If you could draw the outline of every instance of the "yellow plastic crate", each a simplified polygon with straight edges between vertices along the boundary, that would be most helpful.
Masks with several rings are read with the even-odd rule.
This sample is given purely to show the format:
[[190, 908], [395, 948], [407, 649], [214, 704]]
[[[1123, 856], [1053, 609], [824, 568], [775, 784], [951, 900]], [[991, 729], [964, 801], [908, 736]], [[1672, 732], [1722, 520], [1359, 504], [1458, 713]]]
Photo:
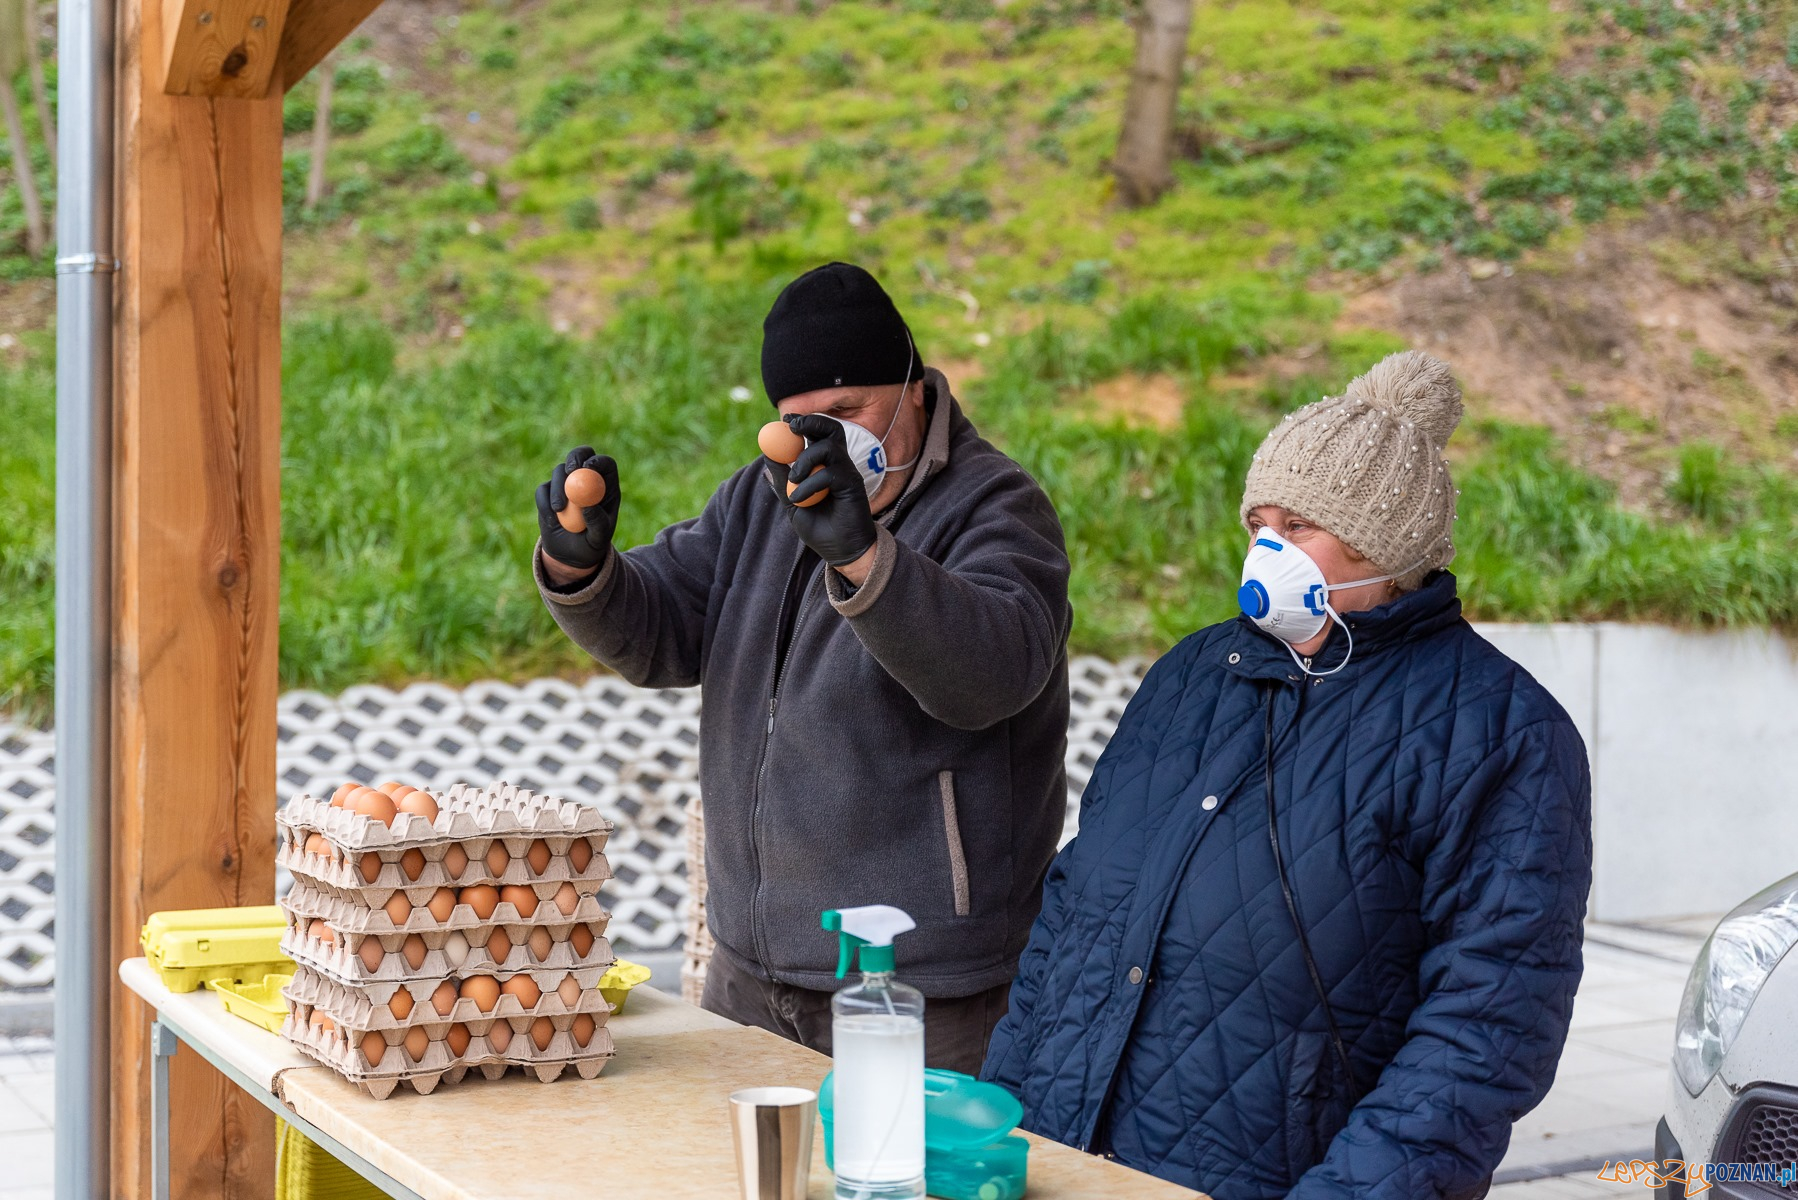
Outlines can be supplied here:
[[278, 905], [160, 912], [151, 915], [139, 937], [147, 958], [171, 992], [190, 992], [217, 978], [242, 983], [260, 983], [267, 975], [292, 971], [292, 962], [278, 949], [286, 924]]
[[261, 981], [240, 983], [224, 978], [210, 980], [206, 986], [218, 994], [226, 1011], [271, 1032], [279, 1032], [289, 1009], [282, 990], [294, 979], [293, 973], [266, 974]]
[[619, 958], [605, 973], [596, 985], [611, 1006], [614, 1013], [621, 1012], [630, 990], [648, 980], [652, 974], [649, 968]]
[[275, 1200], [386, 1200], [386, 1194], [345, 1166], [317, 1144], [286, 1122], [278, 1120], [278, 1164]]

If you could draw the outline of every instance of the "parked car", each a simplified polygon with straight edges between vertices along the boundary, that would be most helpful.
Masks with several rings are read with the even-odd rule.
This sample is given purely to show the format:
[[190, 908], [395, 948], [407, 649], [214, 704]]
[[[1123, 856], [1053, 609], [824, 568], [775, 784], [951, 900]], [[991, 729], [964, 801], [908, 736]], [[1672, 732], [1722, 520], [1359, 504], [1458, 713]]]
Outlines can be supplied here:
[[[1790, 953], [1798, 941], [1798, 874], [1765, 889], [1729, 913], [1707, 939], [1692, 969], [1679, 1007], [1668, 1106], [1657, 1130], [1656, 1158], [1684, 1161], [1684, 1175], [1712, 1183], [1702, 1194], [1721, 1200], [1737, 1197], [1791, 1197], [1798, 1194], [1798, 955]], [[1699, 1194], [1702, 1183], [1684, 1184], [1677, 1172], [1658, 1189], [1663, 1200]]]

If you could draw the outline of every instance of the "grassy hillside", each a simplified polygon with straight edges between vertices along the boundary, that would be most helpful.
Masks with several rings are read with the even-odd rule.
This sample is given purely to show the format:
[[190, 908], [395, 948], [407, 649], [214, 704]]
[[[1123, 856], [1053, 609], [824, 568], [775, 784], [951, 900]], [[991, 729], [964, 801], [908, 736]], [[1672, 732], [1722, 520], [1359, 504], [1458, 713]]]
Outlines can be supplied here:
[[[1122, 5], [1101, 0], [905, 0], [821, 5], [388, 2], [337, 59], [329, 197], [316, 213], [302, 209], [316, 81], [288, 94], [288, 298], [282, 671], [288, 685], [578, 668], [527, 587], [531, 486], [565, 446], [590, 438], [623, 460], [627, 543], [695, 511], [767, 417], [755, 370], [760, 316], [783, 279], [829, 257], [860, 261], [881, 275], [984, 429], [1042, 479], [1061, 509], [1074, 556], [1079, 649], [1150, 652], [1229, 610], [1240, 553], [1233, 512], [1247, 455], [1277, 413], [1340, 384], [1386, 350], [1421, 343], [1462, 367], [1473, 413], [1456, 444], [1464, 511], [1458, 569], [1478, 615], [1791, 623], [1798, 615], [1794, 464], [1798, 441], [1798, 3], [1466, 2], [1199, 5], [1184, 96], [1176, 190], [1136, 213], [1115, 204], [1108, 174], [1132, 44]], [[35, 705], [48, 694], [50, 453], [47, 342], [40, 331], [0, 350], [0, 474], [0, 705]], [[47, 318], [31, 264], [10, 251], [0, 310], [40, 329]], [[18, 214], [0, 200], [0, 246], [14, 245]]]

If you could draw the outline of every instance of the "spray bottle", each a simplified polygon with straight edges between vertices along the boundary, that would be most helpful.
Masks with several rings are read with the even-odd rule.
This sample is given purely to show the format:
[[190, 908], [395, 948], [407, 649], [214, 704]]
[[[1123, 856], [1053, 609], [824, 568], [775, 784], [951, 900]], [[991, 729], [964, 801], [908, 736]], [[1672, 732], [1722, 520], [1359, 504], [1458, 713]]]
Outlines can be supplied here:
[[832, 997], [835, 1107], [833, 1156], [838, 1200], [921, 1200], [925, 1196], [924, 1085], [924, 997], [919, 991], [894, 979], [893, 938], [916, 927], [913, 919], [896, 907], [876, 905], [823, 912], [822, 928], [839, 933], [838, 979], [844, 978], [858, 948], [862, 981]]

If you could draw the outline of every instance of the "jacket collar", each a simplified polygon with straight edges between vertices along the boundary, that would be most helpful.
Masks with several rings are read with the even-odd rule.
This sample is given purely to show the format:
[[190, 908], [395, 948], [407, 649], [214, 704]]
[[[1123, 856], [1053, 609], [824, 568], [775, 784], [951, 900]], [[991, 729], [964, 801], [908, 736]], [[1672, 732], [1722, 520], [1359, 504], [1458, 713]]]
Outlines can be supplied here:
[[904, 489], [897, 500], [876, 518], [883, 524], [889, 524], [915, 501], [916, 496], [949, 464], [952, 429], [960, 412], [958, 403], [951, 392], [946, 378], [936, 368], [927, 368], [922, 377], [928, 394], [934, 394], [935, 400], [918, 458]]
[[[1343, 614], [1353, 636], [1353, 652], [1348, 665], [1328, 679], [1349, 680], [1359, 674], [1358, 668], [1397, 646], [1425, 639], [1460, 621], [1461, 609], [1455, 577], [1445, 569], [1427, 575], [1420, 587], [1374, 609]], [[1223, 668], [1246, 678], [1295, 680], [1305, 677], [1293, 661], [1287, 644], [1260, 629], [1245, 615], [1231, 622], [1232, 629], [1218, 642]], [[1341, 662], [1350, 645], [1340, 628], [1332, 621], [1328, 638], [1312, 660], [1313, 671], [1327, 671]]]

